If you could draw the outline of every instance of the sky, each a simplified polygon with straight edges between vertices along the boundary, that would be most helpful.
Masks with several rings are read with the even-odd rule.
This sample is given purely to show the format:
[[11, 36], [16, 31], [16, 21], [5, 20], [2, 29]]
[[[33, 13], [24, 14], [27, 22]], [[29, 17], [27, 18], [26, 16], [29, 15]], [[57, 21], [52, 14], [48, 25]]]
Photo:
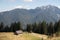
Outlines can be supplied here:
[[0, 0], [0, 12], [4, 11], [8, 11], [16, 8], [20, 8], [29, 9], [33, 9], [37, 7], [49, 5], [53, 5], [59, 7], [60, 9], [60, 0]]

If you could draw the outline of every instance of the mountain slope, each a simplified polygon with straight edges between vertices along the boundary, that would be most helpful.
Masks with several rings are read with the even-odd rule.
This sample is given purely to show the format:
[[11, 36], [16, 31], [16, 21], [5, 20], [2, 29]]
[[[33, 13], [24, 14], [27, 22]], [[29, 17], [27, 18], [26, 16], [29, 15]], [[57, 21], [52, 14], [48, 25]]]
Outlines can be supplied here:
[[42, 21], [44, 20], [48, 22], [55, 22], [59, 20], [60, 18], [60, 9], [58, 7], [50, 5], [45, 6], [39, 7], [38, 7], [34, 9], [28, 9], [30, 10], [24, 9], [14, 9], [9, 11], [1, 12], [0, 13], [0, 22], [4, 22], [5, 24], [9, 24], [16, 21], [19, 21], [23, 24], [21, 25], [26, 25], [28, 23], [32, 23]]

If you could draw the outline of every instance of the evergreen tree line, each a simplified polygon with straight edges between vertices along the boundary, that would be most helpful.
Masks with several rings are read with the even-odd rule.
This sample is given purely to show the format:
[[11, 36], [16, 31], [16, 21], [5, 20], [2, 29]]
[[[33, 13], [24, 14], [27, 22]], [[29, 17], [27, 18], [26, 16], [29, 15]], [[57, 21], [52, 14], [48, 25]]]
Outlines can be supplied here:
[[[60, 33], [60, 19], [59, 21], [54, 23], [54, 25], [52, 22], [48, 23], [44, 21], [42, 22], [30, 24], [25, 25], [27, 26], [26, 31], [29, 32], [33, 32], [41, 34], [49, 35], [53, 35], [54, 33], [58, 33], [56, 34]], [[6, 25], [5, 27], [2, 21], [0, 24], [0, 32], [14, 32], [18, 30], [22, 30], [21, 25], [21, 23], [19, 22], [10, 23], [12, 24], [10, 26]]]
[[47, 23], [45, 21], [37, 23], [31, 24], [27, 24], [27, 28], [26, 31], [29, 32], [33, 32], [41, 34], [49, 35], [53, 35], [55, 33], [59, 33], [60, 31], [60, 19], [59, 21], [54, 23], [55, 24], [51, 23], [53, 22]]
[[15, 32], [16, 30], [20, 30], [21, 28], [21, 23], [19, 22], [10, 23], [12, 24], [10, 26], [6, 25], [5, 27], [2, 21], [0, 24], [0, 32]]

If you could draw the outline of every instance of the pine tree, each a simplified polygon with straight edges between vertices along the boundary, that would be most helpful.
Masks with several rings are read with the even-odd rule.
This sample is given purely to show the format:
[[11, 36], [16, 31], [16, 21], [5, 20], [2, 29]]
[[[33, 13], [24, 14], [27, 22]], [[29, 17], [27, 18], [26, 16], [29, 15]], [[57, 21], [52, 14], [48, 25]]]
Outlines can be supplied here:
[[45, 21], [44, 20], [41, 24], [41, 30], [43, 34], [47, 34], [47, 25]]
[[57, 33], [56, 33], [58, 37], [60, 34], [60, 19], [57, 23]]
[[53, 35], [53, 23], [51, 21], [48, 28], [48, 35], [54, 36]]
[[38, 32], [41, 33], [41, 23], [39, 21], [38, 28]]
[[36, 22], [32, 25], [33, 29], [32, 28], [33, 32], [38, 33], [38, 26]]
[[54, 33], [56, 33], [58, 28], [57, 26], [58, 22], [55, 22], [54, 27]]
[[10, 27], [10, 31], [13, 32], [14, 24], [15, 23], [11, 23]]
[[9, 29], [8, 25], [3, 29], [5, 33], [6, 32], [10, 32], [10, 27]]
[[4, 24], [2, 23], [4, 22], [1, 22], [0, 27], [0, 31], [3, 31]]
[[21, 25], [20, 21], [19, 23], [18, 21], [16, 25], [17, 26], [17, 30], [22, 30]]
[[32, 32], [32, 28], [31, 24], [27, 24], [27, 30], [26, 28], [27, 32]]

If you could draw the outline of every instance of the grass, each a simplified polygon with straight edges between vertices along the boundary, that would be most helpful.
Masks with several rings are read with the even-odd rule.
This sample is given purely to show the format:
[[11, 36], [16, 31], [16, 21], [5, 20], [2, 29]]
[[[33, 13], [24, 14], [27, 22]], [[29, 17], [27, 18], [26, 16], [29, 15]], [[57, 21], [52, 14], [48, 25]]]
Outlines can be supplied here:
[[39, 40], [41, 39], [37, 37], [32, 35], [31, 33], [25, 33], [24, 32], [23, 37], [25, 37], [26, 40]]
[[48, 38], [48, 36], [35, 33], [30, 33], [24, 32], [23, 34], [15, 35], [13, 34], [15, 33], [9, 32], [4, 33], [6, 32], [0, 32], [0, 40], [42, 40], [42, 38], [45, 40], [60, 40], [60, 37], [56, 37]]
[[40, 38], [34, 36], [29, 33], [25, 33], [17, 35], [14, 35], [14, 33], [8, 33], [2, 32], [4, 33], [0, 33], [0, 40], [40, 40]]

